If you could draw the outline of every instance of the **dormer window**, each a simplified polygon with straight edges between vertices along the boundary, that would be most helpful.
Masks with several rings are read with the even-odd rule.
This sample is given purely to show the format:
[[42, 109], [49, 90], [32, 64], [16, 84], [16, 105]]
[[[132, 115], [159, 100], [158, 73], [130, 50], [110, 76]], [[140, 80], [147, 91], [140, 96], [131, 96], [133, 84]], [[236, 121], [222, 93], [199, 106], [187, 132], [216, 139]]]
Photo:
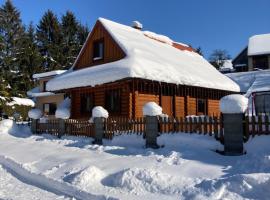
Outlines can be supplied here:
[[93, 61], [102, 60], [104, 56], [104, 40], [102, 39], [100, 40], [94, 41], [93, 46]]

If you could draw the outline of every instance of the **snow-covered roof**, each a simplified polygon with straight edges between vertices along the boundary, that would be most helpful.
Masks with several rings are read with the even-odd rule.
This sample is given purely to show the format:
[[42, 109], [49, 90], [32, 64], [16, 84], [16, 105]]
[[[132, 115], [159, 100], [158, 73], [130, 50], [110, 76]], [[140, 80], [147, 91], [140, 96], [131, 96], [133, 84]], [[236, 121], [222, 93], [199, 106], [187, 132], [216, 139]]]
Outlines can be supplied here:
[[261, 70], [261, 71], [242, 72], [238, 73], [235, 73], [225, 74], [234, 81], [240, 86], [241, 92], [247, 93], [246, 94], [248, 97], [251, 93], [256, 92], [270, 91], [270, 70]]
[[53, 96], [56, 94], [52, 92], [42, 92], [40, 91], [40, 87], [36, 87], [28, 91], [27, 92], [27, 96], [31, 98], [36, 97], [52, 96]]
[[257, 55], [270, 54], [270, 34], [263, 34], [259, 35], [255, 35], [249, 38], [248, 53], [249, 56]]
[[[98, 18], [101, 23], [125, 53], [126, 55], [123, 59], [113, 62], [91, 67], [78, 70], [71, 69], [66, 73], [51, 80], [47, 83], [47, 90], [52, 91], [64, 89], [88, 86], [93, 86], [126, 78], [139, 78], [183, 85], [187, 85], [233, 91], [239, 91], [239, 86], [215, 69], [210, 63], [197, 53], [186, 50], [180, 50], [172, 46], [171, 41], [168, 37], [159, 37], [159, 39], [149, 38], [157, 35], [150, 32], [141, 31], [103, 18]], [[166, 40], [166, 43], [157, 40]]]
[[224, 62], [222, 66], [220, 67], [219, 71], [224, 72], [232, 72], [234, 70], [232, 62], [232, 60], [224, 60]]
[[67, 71], [65, 70], [56, 70], [52, 71], [42, 73], [34, 74], [33, 73], [33, 78], [36, 79], [47, 77], [52, 76], [58, 75], [63, 73]]

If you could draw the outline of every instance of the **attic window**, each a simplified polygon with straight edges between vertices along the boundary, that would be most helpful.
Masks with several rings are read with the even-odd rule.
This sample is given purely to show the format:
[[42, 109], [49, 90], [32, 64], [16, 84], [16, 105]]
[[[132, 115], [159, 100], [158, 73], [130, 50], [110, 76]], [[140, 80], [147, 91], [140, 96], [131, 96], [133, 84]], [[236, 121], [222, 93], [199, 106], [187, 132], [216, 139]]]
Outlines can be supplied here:
[[102, 39], [100, 40], [98, 40], [94, 41], [93, 46], [93, 61], [95, 61], [103, 59], [104, 55], [104, 40]]

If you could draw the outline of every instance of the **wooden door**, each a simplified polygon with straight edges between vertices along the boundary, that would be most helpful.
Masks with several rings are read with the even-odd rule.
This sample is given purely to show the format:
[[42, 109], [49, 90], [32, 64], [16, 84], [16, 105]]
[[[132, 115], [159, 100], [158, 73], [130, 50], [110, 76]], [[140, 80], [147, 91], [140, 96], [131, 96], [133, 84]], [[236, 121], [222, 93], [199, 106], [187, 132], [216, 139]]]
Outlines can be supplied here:
[[171, 96], [162, 96], [161, 99], [161, 106], [163, 110], [163, 113], [169, 115], [169, 116], [173, 116], [173, 97]]

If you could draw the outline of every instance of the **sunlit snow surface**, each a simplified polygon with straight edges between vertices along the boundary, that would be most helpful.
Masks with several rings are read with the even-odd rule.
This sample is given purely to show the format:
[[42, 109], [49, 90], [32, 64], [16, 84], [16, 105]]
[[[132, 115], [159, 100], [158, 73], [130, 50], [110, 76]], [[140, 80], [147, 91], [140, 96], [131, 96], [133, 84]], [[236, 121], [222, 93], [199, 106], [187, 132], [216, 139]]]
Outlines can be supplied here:
[[27, 127], [5, 122], [5, 131], [0, 130], [0, 199], [20, 199], [24, 194], [27, 199], [58, 199], [71, 198], [72, 194], [77, 199], [88, 197], [88, 199], [167, 199], [268, 199], [270, 190], [270, 153], [269, 136], [259, 136], [252, 139], [245, 145], [247, 155], [232, 157], [219, 155], [213, 151], [223, 147], [212, 137], [203, 135], [182, 133], [174, 134], [164, 134], [158, 138], [158, 143], [165, 147], [155, 150], [145, 148], [142, 136], [132, 135], [117, 136], [111, 141], [105, 140], [103, 146], [91, 145], [92, 139], [66, 136], [60, 139], [50, 135], [30, 135]]

